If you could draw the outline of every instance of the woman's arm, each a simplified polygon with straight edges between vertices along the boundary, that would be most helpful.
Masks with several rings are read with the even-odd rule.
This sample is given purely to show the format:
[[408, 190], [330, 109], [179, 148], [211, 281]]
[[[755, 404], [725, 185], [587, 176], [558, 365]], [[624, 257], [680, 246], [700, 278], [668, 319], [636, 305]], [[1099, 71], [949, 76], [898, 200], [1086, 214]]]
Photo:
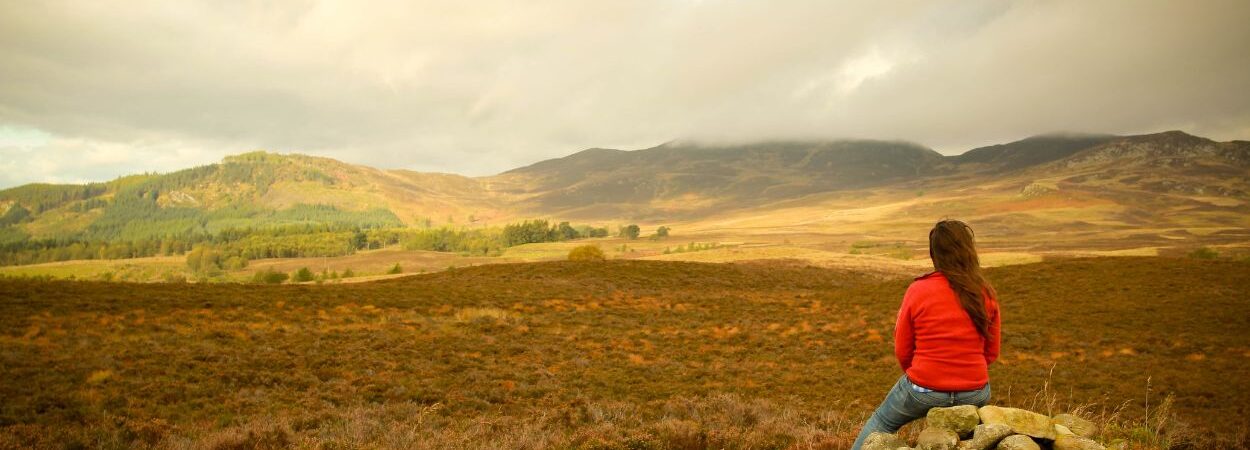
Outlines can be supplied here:
[[1000, 328], [1001, 324], [998, 303], [995, 299], [990, 299], [987, 303], [987, 312], [990, 317], [989, 335], [985, 345], [984, 354], [987, 366], [993, 363], [999, 357], [1001, 344], [1000, 337]]
[[915, 301], [914, 283], [906, 292], [896, 320], [895, 334], [894, 339], [895, 354], [901, 367], [905, 373], [911, 365], [915, 348], [914, 332], [912, 320], [911, 309]]

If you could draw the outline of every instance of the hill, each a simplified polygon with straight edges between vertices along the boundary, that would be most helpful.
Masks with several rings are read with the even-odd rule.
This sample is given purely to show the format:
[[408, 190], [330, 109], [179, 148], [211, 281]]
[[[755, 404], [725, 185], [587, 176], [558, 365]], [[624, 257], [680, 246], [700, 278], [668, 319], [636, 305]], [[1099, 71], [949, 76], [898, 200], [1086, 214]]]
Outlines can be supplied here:
[[[341, 214], [327, 221], [358, 224], [364, 226], [408, 224], [413, 225], [476, 213], [488, 218], [498, 207], [478, 181], [463, 176], [398, 170], [388, 171], [347, 164], [331, 159], [294, 154], [286, 155], [255, 152], [226, 158], [220, 163], [163, 174], [136, 175], [111, 182], [83, 185], [28, 185], [0, 191], [0, 201], [8, 210], [18, 206], [31, 213], [23, 228], [36, 238], [59, 238], [83, 231], [104, 237], [146, 237], [159, 232], [138, 230], [118, 231], [113, 236], [100, 221], [141, 219], [159, 221], [167, 217], [191, 217], [202, 223], [185, 231], [214, 231], [231, 227], [298, 224], [317, 220], [304, 217], [285, 217], [274, 213], [311, 205], [327, 206]], [[136, 217], [121, 209], [142, 208], [146, 206], [148, 216]], [[376, 212], [378, 217], [356, 217], [366, 212]]]
[[[0, 279], [0, 445], [27, 447], [207, 448], [306, 447], [446, 448], [844, 448], [899, 373], [890, 342], [896, 309], [910, 276], [883, 280], [860, 273], [781, 263], [726, 264], [638, 261], [490, 265], [355, 285], [267, 286], [228, 284], [120, 284]], [[1250, 262], [1157, 258], [1064, 259], [989, 270], [1003, 305], [1003, 355], [991, 369], [993, 404], [1022, 407], [1048, 414], [1074, 410], [1108, 424], [1102, 442], [1129, 438], [1131, 448], [1241, 448], [1250, 424], [1250, 302], [1243, 287], [1250, 282]], [[1141, 431], [1148, 400], [1152, 431]]]
[[[229, 157], [219, 163], [166, 174], [145, 174], [85, 185], [29, 185], [0, 191], [0, 258], [8, 264], [78, 259], [180, 254], [201, 243], [239, 240], [247, 235], [288, 237], [251, 255], [330, 256], [351, 253], [360, 230], [418, 230], [444, 227], [448, 234], [534, 219], [578, 220], [599, 226], [641, 222], [648, 226], [674, 225], [693, 240], [795, 242], [811, 251], [855, 244], [914, 247], [930, 223], [939, 217], [958, 217], [974, 222], [992, 248], [1029, 252], [1083, 249], [1187, 252], [1206, 245], [1234, 255], [1250, 250], [1250, 142], [1217, 142], [1176, 131], [1137, 136], [1046, 134], [948, 157], [913, 143], [863, 140], [724, 144], [674, 142], [638, 151], [593, 149], [486, 177], [375, 169], [317, 157], [258, 152]], [[398, 241], [394, 234], [376, 233], [365, 238], [385, 246]], [[499, 245], [475, 245], [480, 254], [500, 252]], [[456, 246], [439, 244], [419, 248], [440, 249]]]
[[815, 193], [880, 186], [939, 173], [943, 157], [933, 150], [911, 143], [875, 141], [836, 141], [832, 142], [772, 142], [741, 145], [715, 145], [675, 142], [644, 150], [630, 151], [591, 149], [560, 159], [545, 161], [504, 173], [500, 177], [524, 188], [525, 199], [521, 206], [530, 210], [582, 218], [631, 215], [638, 218], [688, 216], [728, 207], [743, 208]]
[[1250, 144], [1240, 141], [1220, 143], [1178, 132], [1169, 132], [1141, 136], [1080, 138], [1042, 137], [945, 158], [946, 163], [935, 174], [871, 188], [820, 193], [742, 210], [730, 208], [686, 222], [678, 222], [672, 226], [690, 232], [742, 236], [787, 235], [814, 248], [828, 248], [831, 242], [843, 245], [892, 246], [898, 243], [923, 253], [923, 237], [933, 221], [942, 217], [960, 218], [973, 224], [984, 248], [1029, 253], [1086, 250], [1130, 250], [1150, 253], [1171, 252], [1183, 254], [1205, 245], [1227, 253], [1245, 255], [1250, 238], [1250, 164]]
[[[247, 258], [344, 255], [366, 246], [394, 244], [398, 236], [365, 235], [365, 231], [394, 229], [433, 230], [440, 225], [488, 220], [502, 214], [502, 204], [478, 180], [456, 175], [383, 170], [347, 164], [327, 158], [254, 152], [225, 158], [223, 162], [164, 174], [148, 174], [125, 177], [111, 182], [82, 185], [28, 185], [0, 191], [0, 210], [6, 211], [0, 219], [0, 264], [21, 264], [72, 259], [111, 259], [182, 254], [197, 246], [230, 244], [234, 255]], [[425, 249], [460, 248], [464, 233], [421, 247]], [[430, 233], [454, 234], [458, 232], [439, 229]]]
[[1109, 135], [1049, 134], [1036, 136], [1009, 143], [977, 148], [949, 158], [950, 161], [962, 167], [1000, 173], [1021, 169], [1065, 158], [1077, 152], [1114, 140], [1117, 136]]

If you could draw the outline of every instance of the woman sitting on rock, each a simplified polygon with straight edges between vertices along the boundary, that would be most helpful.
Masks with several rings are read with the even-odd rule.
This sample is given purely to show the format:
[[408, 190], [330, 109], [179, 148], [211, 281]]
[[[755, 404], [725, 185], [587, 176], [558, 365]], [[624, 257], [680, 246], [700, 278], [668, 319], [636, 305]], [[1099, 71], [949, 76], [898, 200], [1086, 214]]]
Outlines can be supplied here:
[[932, 408], [962, 405], [984, 406], [992, 396], [987, 368], [999, 356], [1000, 340], [999, 309], [994, 289], [982, 275], [971, 228], [961, 221], [944, 220], [937, 223], [929, 234], [930, 255], [935, 271], [915, 279], [906, 292], [898, 314], [895, 333], [895, 354], [904, 372], [862, 429], [853, 447], [859, 450], [867, 436], [874, 432], [894, 433], [905, 424], [922, 417]]

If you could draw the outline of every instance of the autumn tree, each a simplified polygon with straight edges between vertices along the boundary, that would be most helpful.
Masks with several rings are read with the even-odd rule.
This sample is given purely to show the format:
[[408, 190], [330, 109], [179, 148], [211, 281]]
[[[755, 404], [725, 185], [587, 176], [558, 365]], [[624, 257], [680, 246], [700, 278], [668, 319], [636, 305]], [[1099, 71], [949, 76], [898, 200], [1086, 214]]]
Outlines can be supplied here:
[[619, 236], [622, 237], [633, 240], [638, 238], [640, 234], [640, 229], [638, 225], [634, 224], [629, 225], [620, 227]]

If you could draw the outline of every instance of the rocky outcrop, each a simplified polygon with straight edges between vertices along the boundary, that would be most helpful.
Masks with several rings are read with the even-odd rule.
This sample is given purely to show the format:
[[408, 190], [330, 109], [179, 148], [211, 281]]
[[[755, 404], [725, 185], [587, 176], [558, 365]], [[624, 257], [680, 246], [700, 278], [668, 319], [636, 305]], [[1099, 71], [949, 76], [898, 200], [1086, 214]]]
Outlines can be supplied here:
[[861, 450], [895, 450], [901, 448], [909, 448], [905, 440], [895, 434], [878, 432], [874, 432], [867, 437], [861, 447]]
[[1023, 409], [992, 406], [983, 406], [978, 411], [981, 422], [987, 424], [1003, 424], [1011, 427], [1014, 434], [1026, 435], [1034, 438], [1051, 440], [1055, 438], [1054, 425], [1050, 417]]
[[1105, 447], [1099, 444], [1094, 440], [1074, 435], [1060, 435], [1055, 440], [1052, 448], [1055, 450], [1105, 450]]
[[[1072, 414], [1059, 414], [1053, 417], [1022, 409], [992, 406], [977, 407], [966, 405], [947, 408], [932, 408], [926, 416], [926, 428], [919, 434], [914, 450], [1039, 450], [1043, 448], [1057, 450], [1105, 450], [1104, 446], [1093, 439], [1099, 430], [1096, 424]], [[870, 434], [862, 448], [866, 450], [888, 450], [911, 449], [898, 435], [878, 432]]]
[[999, 450], [1041, 450], [1041, 446], [1028, 436], [1022, 435], [1013, 435], [1005, 438], [1000, 442], [996, 448]]
[[1013, 434], [1009, 426], [1002, 424], [980, 424], [975, 426], [972, 438], [965, 441], [961, 441], [958, 445], [958, 450], [987, 450], [995, 447], [1003, 439]]
[[1023, 198], [1034, 198], [1043, 196], [1055, 192], [1056, 190], [1055, 186], [1050, 186], [1034, 182], [1021, 189], [1020, 194]]
[[953, 432], [961, 438], [968, 437], [980, 422], [977, 407], [970, 405], [964, 405], [947, 408], [933, 408], [927, 413], [926, 422], [928, 427], [948, 430]]
[[917, 439], [916, 450], [954, 450], [959, 441], [959, 437], [955, 432], [941, 428], [929, 427], [922, 431]]
[[1092, 422], [1071, 414], [1063, 413], [1065, 414], [1059, 414], [1053, 417], [1053, 422], [1057, 425], [1064, 426], [1074, 434], [1078, 436], [1089, 438], [1094, 436], [1098, 431], [1097, 425]]

